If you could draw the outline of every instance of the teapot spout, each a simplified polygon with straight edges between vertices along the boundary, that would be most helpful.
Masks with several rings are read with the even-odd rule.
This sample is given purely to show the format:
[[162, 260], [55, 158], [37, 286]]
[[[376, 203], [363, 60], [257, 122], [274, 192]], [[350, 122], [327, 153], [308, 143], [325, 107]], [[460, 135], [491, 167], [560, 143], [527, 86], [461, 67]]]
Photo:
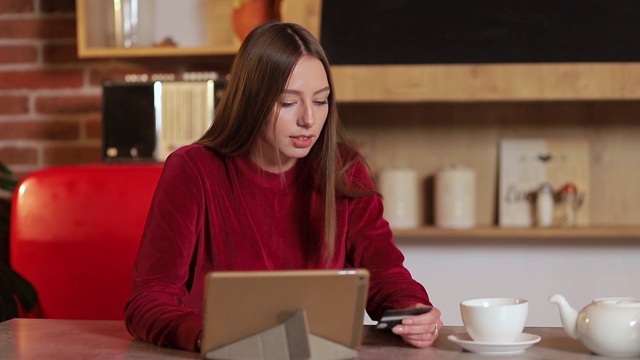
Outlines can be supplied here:
[[575, 339], [578, 339], [577, 325], [578, 311], [574, 309], [569, 305], [567, 301], [563, 296], [558, 294], [553, 294], [555, 295], [550, 296], [548, 300], [553, 303], [556, 303], [559, 307], [561, 319], [562, 324], [565, 331], [569, 336]]

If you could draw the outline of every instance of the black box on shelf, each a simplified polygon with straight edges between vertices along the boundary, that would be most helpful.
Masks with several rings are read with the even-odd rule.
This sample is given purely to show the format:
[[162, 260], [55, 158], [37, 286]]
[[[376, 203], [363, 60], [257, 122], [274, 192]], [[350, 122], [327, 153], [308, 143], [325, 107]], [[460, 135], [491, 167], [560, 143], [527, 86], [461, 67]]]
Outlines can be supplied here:
[[225, 80], [179, 81], [160, 81], [134, 82], [105, 80], [103, 86], [103, 160], [109, 162], [148, 161], [164, 161], [171, 152], [179, 147], [196, 141], [208, 128], [213, 121], [215, 108], [219, 102], [225, 84]]

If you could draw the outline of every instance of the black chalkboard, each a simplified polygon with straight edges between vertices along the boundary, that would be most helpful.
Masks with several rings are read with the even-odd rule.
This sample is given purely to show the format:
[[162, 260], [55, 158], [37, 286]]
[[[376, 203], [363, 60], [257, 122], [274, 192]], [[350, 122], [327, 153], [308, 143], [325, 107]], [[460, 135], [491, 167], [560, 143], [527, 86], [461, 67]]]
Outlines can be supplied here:
[[424, 64], [447, 63], [525, 63], [548, 62], [629, 62], [640, 61], [640, 1], [635, 0], [406, 0], [323, 0], [321, 41], [331, 62], [335, 64]]

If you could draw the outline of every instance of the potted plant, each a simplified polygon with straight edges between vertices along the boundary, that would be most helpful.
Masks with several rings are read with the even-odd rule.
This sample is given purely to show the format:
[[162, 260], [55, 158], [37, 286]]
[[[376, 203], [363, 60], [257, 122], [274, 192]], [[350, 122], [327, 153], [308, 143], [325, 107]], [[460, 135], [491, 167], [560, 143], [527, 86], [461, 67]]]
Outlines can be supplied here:
[[38, 296], [33, 286], [25, 279], [11, 268], [9, 253], [9, 231], [11, 211], [11, 198], [17, 183], [13, 176], [12, 172], [0, 161], [0, 321], [6, 320], [24, 315], [29, 314], [35, 309], [38, 303]]

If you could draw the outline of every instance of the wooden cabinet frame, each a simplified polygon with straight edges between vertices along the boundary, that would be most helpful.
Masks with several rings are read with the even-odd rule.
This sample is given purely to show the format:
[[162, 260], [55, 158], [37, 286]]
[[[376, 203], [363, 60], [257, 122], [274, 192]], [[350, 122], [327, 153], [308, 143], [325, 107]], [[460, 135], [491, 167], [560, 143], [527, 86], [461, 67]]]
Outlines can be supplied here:
[[[563, 63], [545, 64], [390, 65], [347, 65], [333, 66], [335, 92], [340, 102], [410, 103], [415, 102], [482, 102], [559, 101], [640, 100], [640, 63]], [[608, 239], [631, 240], [640, 240], [640, 223], [635, 226], [604, 226], [570, 229], [507, 229], [496, 227], [483, 227], [467, 230], [447, 230], [427, 226], [415, 229], [394, 231], [397, 237], [404, 238], [445, 239], [460, 238], [474, 239], [481, 238], [498, 240], [538, 238], [552, 239], [604, 241]], [[117, 58], [179, 56], [205, 56], [232, 55], [236, 53], [239, 44], [231, 42], [211, 46], [191, 48], [159, 48], [151, 47], [129, 48], [98, 46], [88, 46], [86, 30], [89, 22], [86, 3], [99, 0], [76, 0], [77, 20], [78, 56], [82, 58]], [[305, 27], [320, 37], [321, 12], [322, 0], [287, 0], [282, 2], [283, 21], [297, 22]], [[218, 2], [230, 9], [233, 0], [206, 0]], [[231, 27], [220, 29], [230, 35]]]
[[[134, 57], [199, 56], [234, 55], [239, 47], [239, 41], [234, 37], [231, 25], [231, 15], [233, 0], [203, 0], [204, 8], [204, 15], [207, 19], [207, 42], [210, 45], [195, 47], [120, 47], [101, 44], [91, 44], [91, 31], [100, 31], [105, 29], [95, 29], [90, 26], [103, 27], [105, 22], [96, 21], [105, 15], [91, 11], [91, 5], [98, 1], [111, 1], [109, 0], [76, 0], [77, 24], [77, 48], [79, 58], [130, 58]], [[282, 13], [283, 21], [299, 23], [317, 35], [319, 35], [321, 0], [295, 0], [282, 2]]]

